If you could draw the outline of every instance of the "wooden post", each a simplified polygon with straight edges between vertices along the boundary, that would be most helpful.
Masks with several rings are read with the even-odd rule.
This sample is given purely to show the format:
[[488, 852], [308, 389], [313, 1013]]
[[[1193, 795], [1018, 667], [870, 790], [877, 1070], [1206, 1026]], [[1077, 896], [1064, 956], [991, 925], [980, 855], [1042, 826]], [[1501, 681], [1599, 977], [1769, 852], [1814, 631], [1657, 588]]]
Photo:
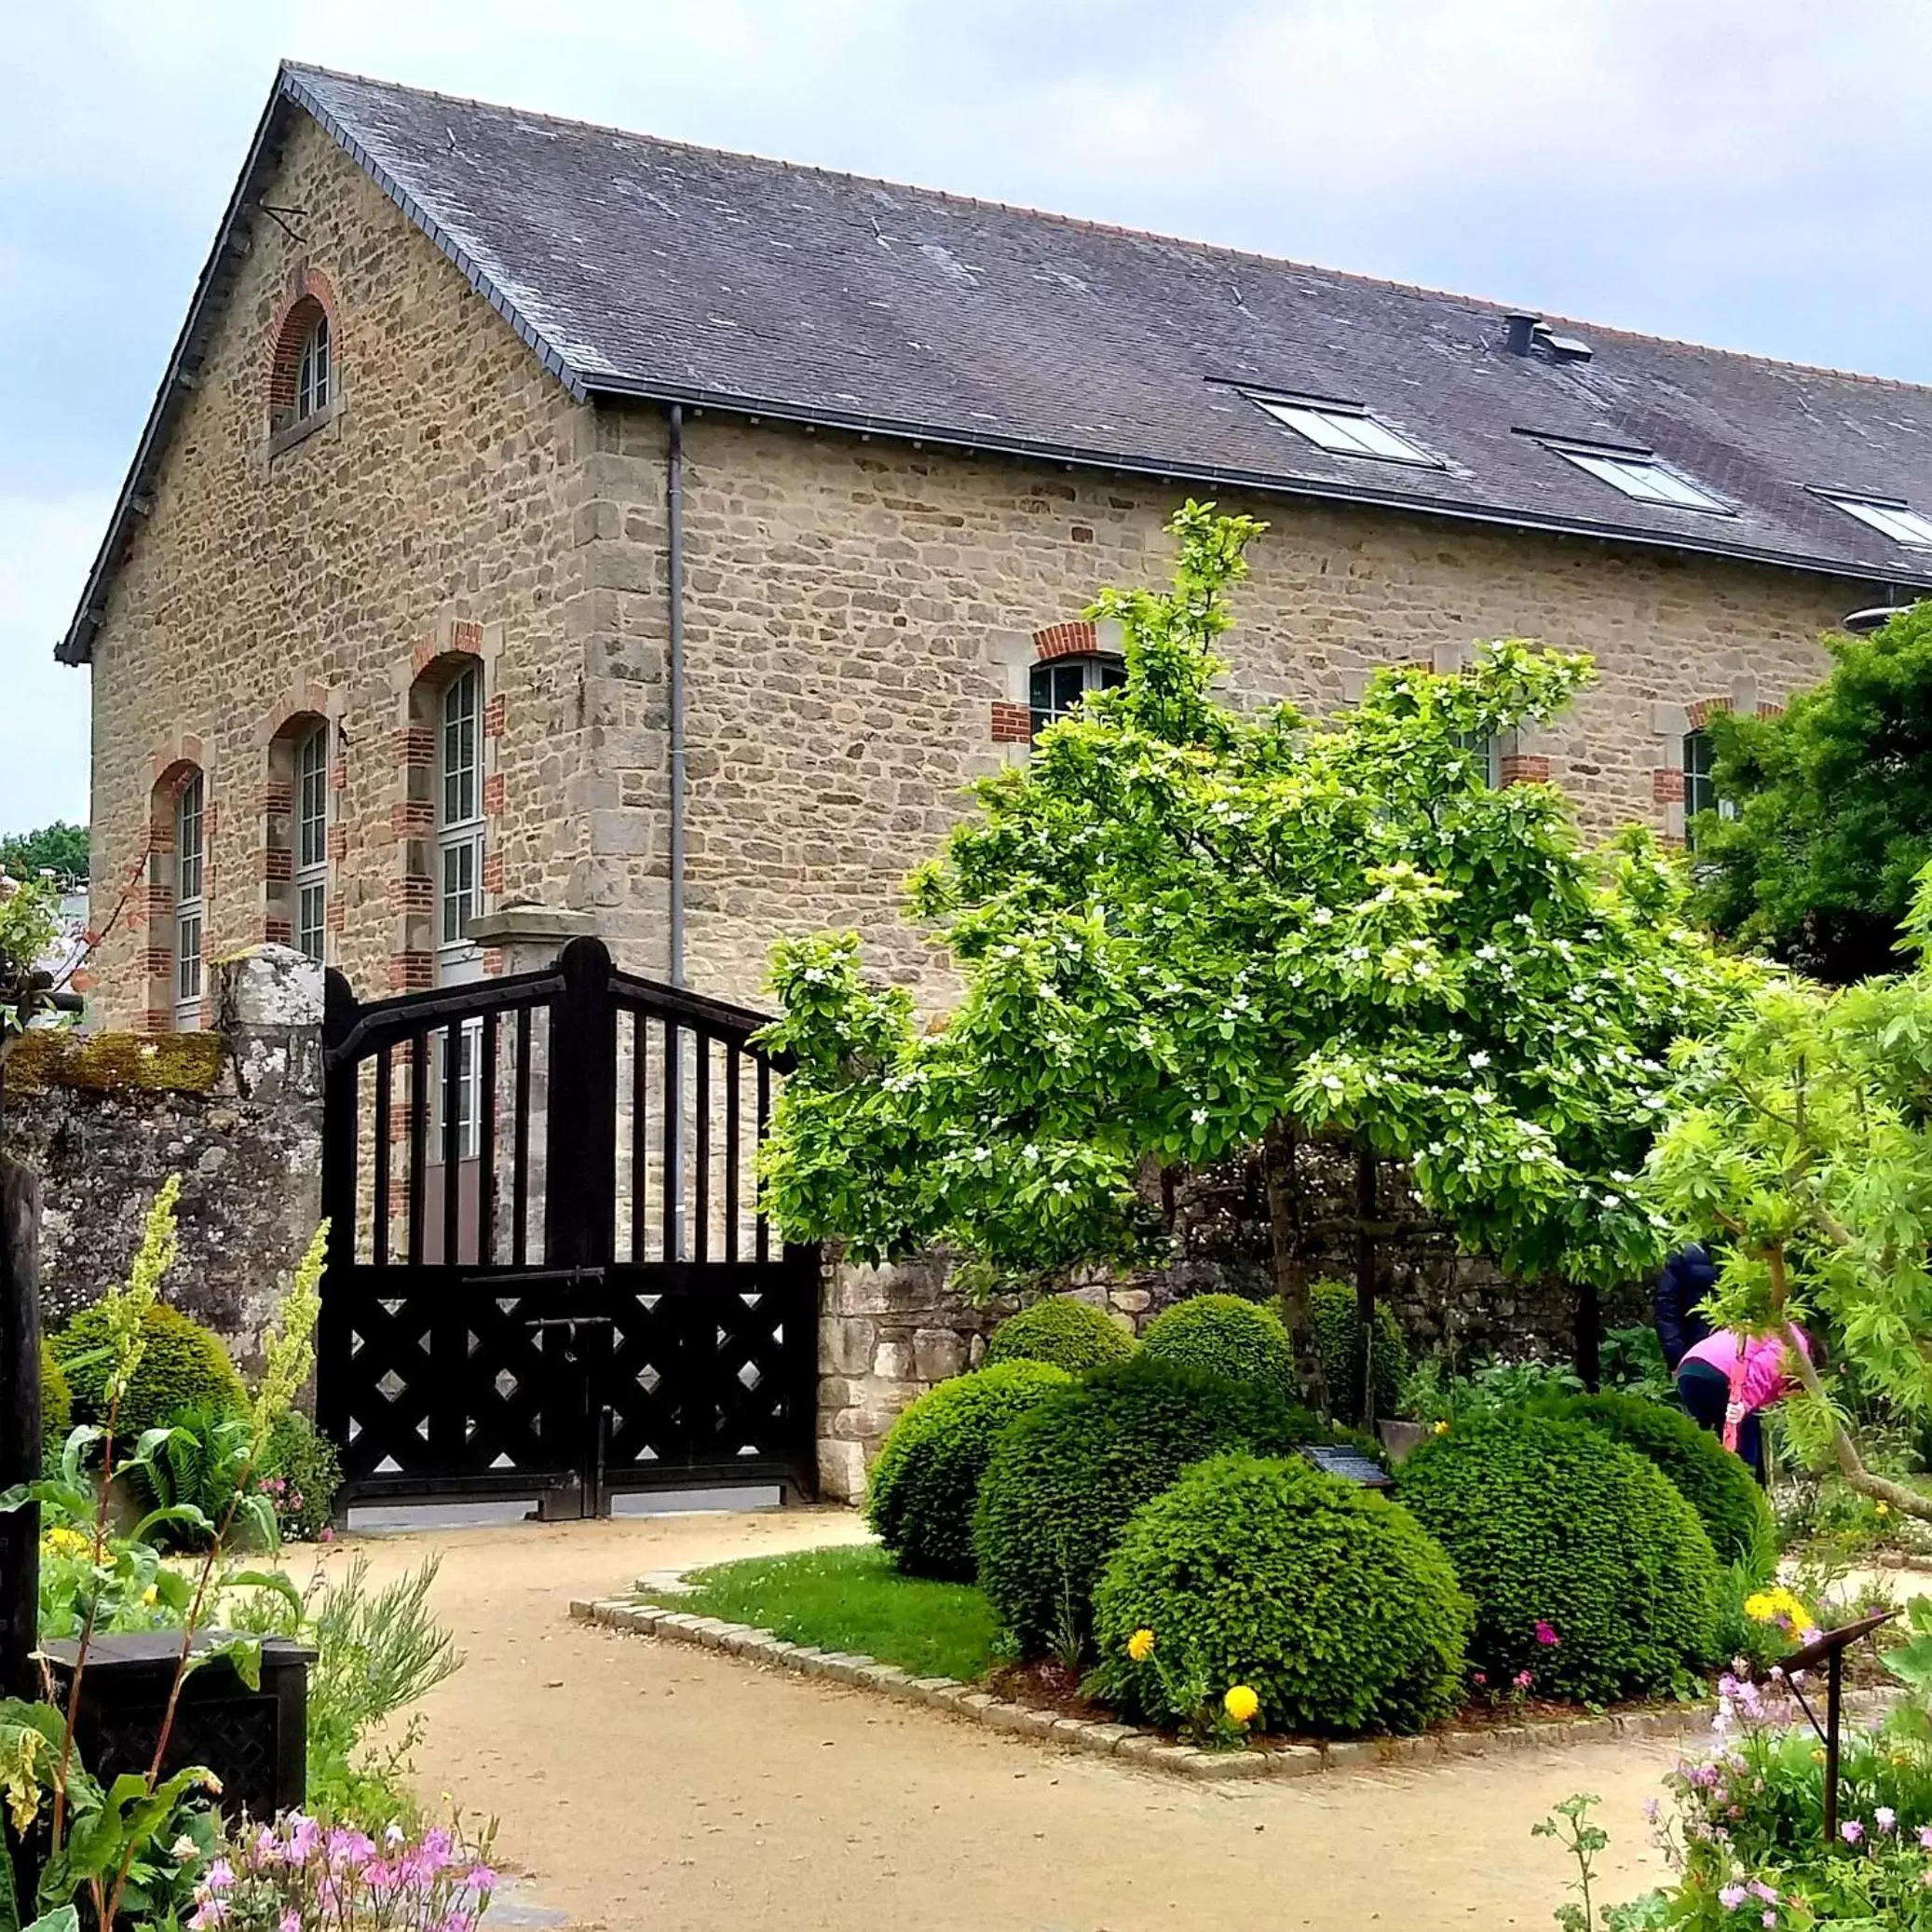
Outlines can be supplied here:
[[[0, 1153], [0, 1490], [38, 1478], [43, 1459], [37, 1255], [41, 1198], [39, 1180], [33, 1171]], [[39, 1695], [39, 1679], [32, 1658], [37, 1645], [38, 1504], [0, 1515], [0, 1694], [30, 1699]]]
[[1601, 1311], [1599, 1292], [1594, 1285], [1582, 1285], [1577, 1291], [1574, 1369], [1586, 1389], [1593, 1394], [1598, 1391], [1600, 1381]]
[[565, 984], [551, 1006], [547, 1132], [545, 1224], [546, 1262], [551, 1266], [607, 1266], [613, 1259], [616, 1211], [616, 1007], [611, 989], [611, 957], [603, 944], [594, 938], [577, 938], [565, 947], [557, 962]]
[[1374, 1320], [1376, 1309], [1376, 1243], [1372, 1226], [1376, 1219], [1378, 1186], [1377, 1161], [1372, 1150], [1365, 1147], [1356, 1150], [1356, 1212], [1359, 1222], [1356, 1247], [1356, 1316], [1361, 1338], [1360, 1367], [1355, 1392], [1356, 1418], [1360, 1427], [1372, 1433], [1375, 1427], [1374, 1404]]
[[[333, 968], [326, 974], [322, 1037], [323, 1074], [322, 1181], [321, 1212], [329, 1223], [327, 1265], [320, 1289], [321, 1307], [317, 1341], [317, 1422], [320, 1432], [345, 1446], [348, 1418], [346, 1408], [351, 1336], [339, 1294], [347, 1287], [357, 1250], [359, 1095], [356, 1061], [335, 1059], [356, 1022], [360, 1009], [347, 979]], [[387, 1201], [388, 1114], [386, 1105], [379, 1117], [378, 1182], [372, 1216], [378, 1226], [386, 1226], [390, 1204]]]

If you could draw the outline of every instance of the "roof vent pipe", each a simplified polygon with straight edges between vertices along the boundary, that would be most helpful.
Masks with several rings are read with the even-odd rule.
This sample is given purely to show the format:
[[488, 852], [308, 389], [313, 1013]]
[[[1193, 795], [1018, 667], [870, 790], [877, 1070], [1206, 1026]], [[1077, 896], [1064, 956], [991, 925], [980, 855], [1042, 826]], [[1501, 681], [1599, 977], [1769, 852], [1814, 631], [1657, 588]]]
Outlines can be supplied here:
[[1540, 320], [1536, 315], [1517, 312], [1505, 315], [1505, 347], [1509, 353], [1526, 358], [1531, 353], [1534, 332]]

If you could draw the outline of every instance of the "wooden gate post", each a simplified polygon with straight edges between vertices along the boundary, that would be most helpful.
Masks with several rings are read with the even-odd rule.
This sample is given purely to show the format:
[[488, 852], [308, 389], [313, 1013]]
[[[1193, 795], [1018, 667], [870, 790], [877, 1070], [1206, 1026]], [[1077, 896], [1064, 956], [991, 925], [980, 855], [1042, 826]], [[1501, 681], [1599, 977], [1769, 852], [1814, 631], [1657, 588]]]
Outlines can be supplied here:
[[604, 1267], [613, 1262], [616, 1218], [616, 1006], [611, 985], [612, 957], [599, 939], [585, 937], [571, 940], [557, 959], [564, 985], [551, 1008], [546, 1137], [545, 1251], [548, 1266]]
[[[347, 1384], [348, 1330], [331, 1305], [331, 1285], [347, 1285], [356, 1256], [358, 1184], [358, 1065], [351, 1059], [338, 1064], [333, 1054], [354, 1026], [360, 1008], [347, 977], [332, 968], [326, 973], [322, 1033], [323, 1102], [321, 1212], [329, 1225], [327, 1262], [320, 1291], [323, 1306], [318, 1332], [317, 1422], [320, 1431], [341, 1444], [348, 1418], [338, 1409]], [[388, 1203], [378, 1202], [374, 1209], [378, 1219], [387, 1214]]]
[[[0, 1489], [38, 1478], [43, 1458], [37, 1256], [41, 1197], [39, 1179], [32, 1170], [0, 1153]], [[39, 1696], [38, 1675], [31, 1658], [37, 1647], [37, 1576], [39, 1506], [31, 1503], [0, 1517], [0, 1694], [31, 1699]]]

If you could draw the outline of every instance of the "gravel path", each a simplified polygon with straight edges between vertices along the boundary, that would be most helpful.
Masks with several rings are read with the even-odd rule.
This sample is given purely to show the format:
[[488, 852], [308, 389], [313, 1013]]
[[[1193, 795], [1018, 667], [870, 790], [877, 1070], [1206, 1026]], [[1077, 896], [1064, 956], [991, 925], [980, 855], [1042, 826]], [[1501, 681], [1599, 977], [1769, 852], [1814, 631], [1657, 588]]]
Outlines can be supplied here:
[[350, 1539], [329, 1560], [360, 1547], [383, 1576], [441, 1552], [436, 1601], [468, 1654], [465, 1668], [429, 1701], [419, 1785], [500, 1817], [499, 1855], [522, 1877], [517, 1895], [603, 1932], [786, 1932], [791, 1928], [923, 1925], [950, 1932], [1138, 1932], [1208, 1923], [1342, 1932], [1548, 1926], [1566, 1874], [1558, 1854], [1528, 1832], [1555, 1801], [1579, 1789], [1601, 1794], [1612, 1841], [1601, 1898], [1624, 1898], [1657, 1879], [1640, 1811], [1673, 1753], [1636, 1743], [1514, 1752], [1428, 1768], [1204, 1789], [1047, 1748], [836, 1684], [757, 1668], [723, 1655], [570, 1623], [568, 1599], [621, 1591], [639, 1571], [860, 1537], [850, 1513], [796, 1511]]

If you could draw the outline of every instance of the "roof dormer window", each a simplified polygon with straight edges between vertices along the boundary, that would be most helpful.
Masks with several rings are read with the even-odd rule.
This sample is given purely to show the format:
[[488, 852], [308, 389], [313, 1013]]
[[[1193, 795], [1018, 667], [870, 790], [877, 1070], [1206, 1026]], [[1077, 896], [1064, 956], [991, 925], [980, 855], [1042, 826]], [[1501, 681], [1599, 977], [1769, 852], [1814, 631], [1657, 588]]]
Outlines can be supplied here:
[[1329, 454], [1439, 469], [1440, 461], [1382, 423], [1361, 406], [1337, 402], [1306, 401], [1256, 394], [1249, 397], [1261, 410]]
[[1822, 493], [1835, 506], [1897, 543], [1912, 548], [1932, 548], [1932, 518], [1898, 498], [1856, 497], [1832, 493]]
[[1633, 499], [1663, 506], [1720, 514], [1730, 514], [1730, 507], [1647, 451], [1625, 451], [1551, 442], [1545, 445], [1571, 463]]

